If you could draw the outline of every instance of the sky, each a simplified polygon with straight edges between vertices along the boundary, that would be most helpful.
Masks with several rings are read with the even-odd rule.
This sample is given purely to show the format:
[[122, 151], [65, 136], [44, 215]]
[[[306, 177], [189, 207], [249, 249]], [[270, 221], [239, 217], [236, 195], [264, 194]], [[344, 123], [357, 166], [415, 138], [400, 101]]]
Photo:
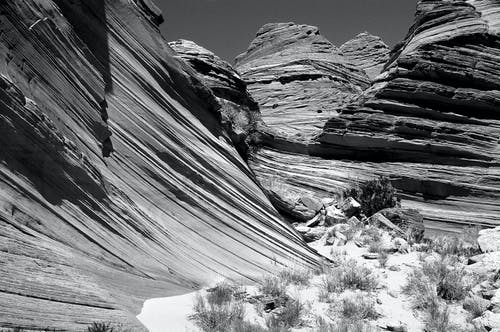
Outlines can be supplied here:
[[191, 40], [213, 52], [231, 63], [237, 55], [244, 52], [261, 26], [271, 22], [293, 22], [318, 26], [322, 35], [338, 46], [361, 32], [366, 31], [381, 37], [391, 47], [404, 38], [413, 20], [417, 0], [153, 0], [162, 9], [165, 20], [161, 27], [162, 34], [170, 41], [178, 39], [186, 39]]

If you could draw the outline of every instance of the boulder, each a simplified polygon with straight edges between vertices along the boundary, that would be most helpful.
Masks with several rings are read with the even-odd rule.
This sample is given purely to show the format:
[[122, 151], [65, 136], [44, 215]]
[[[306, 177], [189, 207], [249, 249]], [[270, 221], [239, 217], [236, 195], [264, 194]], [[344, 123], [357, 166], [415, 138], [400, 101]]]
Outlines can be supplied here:
[[326, 213], [325, 220], [328, 225], [332, 225], [342, 223], [344, 223], [348, 220], [342, 210], [336, 208], [335, 206], [331, 205], [326, 208]]
[[387, 208], [378, 212], [380, 213], [394, 224], [404, 231], [406, 235], [405, 237], [419, 243], [423, 239], [425, 230], [423, 221], [423, 217], [418, 210], [414, 209], [407, 209], [401, 208], [395, 207], [397, 208]]
[[349, 218], [353, 216], [358, 214], [361, 210], [361, 206], [354, 198], [350, 197], [349, 197], [343, 201], [340, 206], [340, 209], [344, 212], [345, 216]]
[[486, 311], [482, 316], [473, 320], [475, 326], [478, 322], [482, 326], [488, 331], [490, 331], [495, 328], [499, 328], [500, 326], [500, 314], [498, 313], [494, 313], [490, 311]]
[[500, 226], [492, 229], [484, 229], [479, 232], [479, 236], [477, 240], [478, 243], [482, 252], [489, 252], [500, 251]]
[[474, 256], [469, 258], [469, 264], [466, 268], [474, 272], [487, 274], [496, 273], [500, 268], [500, 252], [494, 252], [486, 253]]
[[321, 200], [324, 206], [327, 207], [328, 207], [335, 204], [336, 203], [336, 199], [332, 198], [322, 198]]
[[310, 196], [304, 196], [300, 198], [301, 203], [305, 206], [310, 210], [317, 212], [319, 212], [323, 207], [323, 203], [318, 199], [314, 197]]
[[320, 239], [324, 236], [327, 231], [328, 230], [324, 227], [320, 226], [320, 227], [311, 228], [307, 233], [303, 234], [303, 237], [306, 242], [311, 242], [316, 241]]
[[391, 230], [395, 231], [401, 235], [405, 235], [405, 232], [400, 228], [394, 224], [380, 213], [375, 213], [374, 215], [369, 218], [369, 223], [376, 226], [384, 226]]

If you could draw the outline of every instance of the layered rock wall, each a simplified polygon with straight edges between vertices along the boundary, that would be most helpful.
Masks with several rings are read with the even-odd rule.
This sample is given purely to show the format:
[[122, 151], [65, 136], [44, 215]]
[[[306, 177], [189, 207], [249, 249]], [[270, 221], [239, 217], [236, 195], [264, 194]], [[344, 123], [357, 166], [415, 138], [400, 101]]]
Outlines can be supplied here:
[[0, 2], [0, 92], [0, 313], [0, 327], [81, 331], [93, 321], [119, 322], [139, 330], [135, 319], [145, 298], [167, 296], [181, 293], [223, 276], [232, 279], [254, 279], [285, 264], [315, 265], [316, 256], [280, 217], [254, 180], [251, 172], [233, 146], [221, 123], [219, 103], [190, 67], [178, 59], [157, 30], [162, 17], [149, 1], [66, 1], [28, 0]]

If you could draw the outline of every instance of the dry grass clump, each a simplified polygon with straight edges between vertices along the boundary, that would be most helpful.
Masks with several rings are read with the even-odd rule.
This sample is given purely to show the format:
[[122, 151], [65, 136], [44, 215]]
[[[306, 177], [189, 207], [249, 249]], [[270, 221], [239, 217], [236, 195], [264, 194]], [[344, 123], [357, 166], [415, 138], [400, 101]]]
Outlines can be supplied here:
[[325, 300], [329, 299], [331, 293], [340, 293], [347, 289], [356, 290], [372, 291], [376, 289], [379, 283], [377, 278], [374, 274], [372, 270], [367, 267], [359, 265], [355, 260], [350, 259], [345, 261], [343, 264], [333, 268], [323, 278], [320, 291], [320, 298]]
[[373, 225], [369, 225], [364, 228], [363, 228], [360, 236], [362, 240], [363, 245], [367, 245], [371, 247], [381, 243], [382, 238], [382, 234], [381, 230], [377, 227]]
[[345, 319], [341, 319], [337, 320], [333, 323], [329, 323], [325, 321], [322, 317], [318, 317], [316, 329], [313, 331], [322, 332], [375, 332], [379, 330], [369, 323], [364, 321], [354, 321]]
[[278, 277], [287, 285], [292, 284], [297, 285], [301, 285], [305, 286], [309, 285], [310, 280], [311, 276], [311, 272], [304, 269], [293, 268], [289, 268], [283, 270], [279, 272]]
[[194, 307], [194, 313], [188, 318], [191, 320], [204, 332], [208, 332], [231, 331], [233, 326], [242, 322], [244, 317], [244, 308], [242, 302], [234, 298], [234, 289], [226, 283], [218, 284], [205, 298], [198, 294], [195, 300]]
[[233, 324], [231, 331], [232, 332], [269, 332], [268, 329], [264, 328], [257, 324], [251, 323], [246, 321], [243, 321]]
[[447, 256], [470, 257], [481, 253], [477, 240], [479, 229], [474, 227], [465, 228], [462, 234], [440, 236], [433, 239], [428, 243], [428, 251], [436, 252], [443, 256]]
[[445, 300], [456, 301], [463, 300], [471, 289], [474, 283], [473, 279], [459, 263], [456, 257], [448, 256], [440, 256], [439, 258], [423, 262], [421, 267], [413, 270], [408, 276], [407, 283], [403, 291], [414, 299], [414, 307], [420, 309], [427, 309], [428, 304], [431, 303], [434, 297], [439, 297]]
[[436, 300], [431, 302], [427, 311], [428, 316], [426, 320], [425, 327], [425, 331], [442, 332], [453, 332], [457, 331], [455, 326], [450, 322], [449, 311], [447, 305], [441, 304]]
[[472, 277], [466, 272], [464, 268], [454, 256], [440, 256], [439, 258], [422, 264], [422, 271], [436, 286], [437, 295], [446, 300], [462, 300], [467, 296], [468, 292], [472, 289], [473, 283]]
[[100, 322], [94, 322], [88, 327], [87, 328], [87, 332], [114, 332], [115, 330], [111, 324], [112, 323]]
[[279, 308], [269, 316], [266, 320], [266, 326], [270, 332], [276, 332], [289, 331], [290, 328], [298, 326], [302, 322], [302, 318], [301, 318], [304, 307], [301, 301], [293, 299], [290, 299], [284, 306]]
[[478, 296], [474, 295], [468, 297], [464, 300], [463, 307], [466, 310], [471, 314], [471, 319], [473, 319], [482, 316], [482, 314], [486, 311], [488, 307], [490, 302]]
[[383, 251], [382, 250], [379, 254], [378, 261], [381, 268], [386, 268], [389, 257], [389, 254], [387, 252]]
[[259, 287], [259, 291], [265, 295], [267, 295], [275, 297], [281, 297], [285, 295], [286, 295], [286, 284], [279, 278], [274, 276], [268, 275], [263, 278], [260, 283]]
[[343, 318], [350, 321], [373, 320], [377, 319], [379, 315], [375, 309], [375, 300], [371, 297], [366, 294], [361, 293], [357, 293], [354, 295], [349, 297], [345, 297], [341, 299], [337, 306], [341, 316]]

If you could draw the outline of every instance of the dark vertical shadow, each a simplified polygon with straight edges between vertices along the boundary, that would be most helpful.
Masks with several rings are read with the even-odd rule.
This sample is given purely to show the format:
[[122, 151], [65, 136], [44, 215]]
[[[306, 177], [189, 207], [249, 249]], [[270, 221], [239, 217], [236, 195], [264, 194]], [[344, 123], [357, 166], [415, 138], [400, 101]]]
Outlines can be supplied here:
[[[104, 82], [104, 90], [99, 101], [100, 113], [102, 121], [106, 124], [108, 119], [106, 94], [112, 92], [113, 86], [110, 64], [110, 55], [108, 39], [108, 31], [106, 13], [106, 0], [53, 0], [59, 7], [63, 15], [72, 26], [74, 31], [90, 52], [89, 60], [93, 63], [94, 67], [98, 69]], [[111, 138], [111, 132], [107, 126], [98, 134], [98, 138], [101, 143], [102, 157], [109, 157], [114, 150]]]
[[104, 94], [112, 91], [112, 82], [110, 66], [110, 55], [108, 41], [108, 34], [105, 5], [105, 0], [53, 0], [59, 7], [63, 15], [69, 22], [78, 36], [86, 45], [92, 54], [95, 67], [99, 69], [105, 84]]

